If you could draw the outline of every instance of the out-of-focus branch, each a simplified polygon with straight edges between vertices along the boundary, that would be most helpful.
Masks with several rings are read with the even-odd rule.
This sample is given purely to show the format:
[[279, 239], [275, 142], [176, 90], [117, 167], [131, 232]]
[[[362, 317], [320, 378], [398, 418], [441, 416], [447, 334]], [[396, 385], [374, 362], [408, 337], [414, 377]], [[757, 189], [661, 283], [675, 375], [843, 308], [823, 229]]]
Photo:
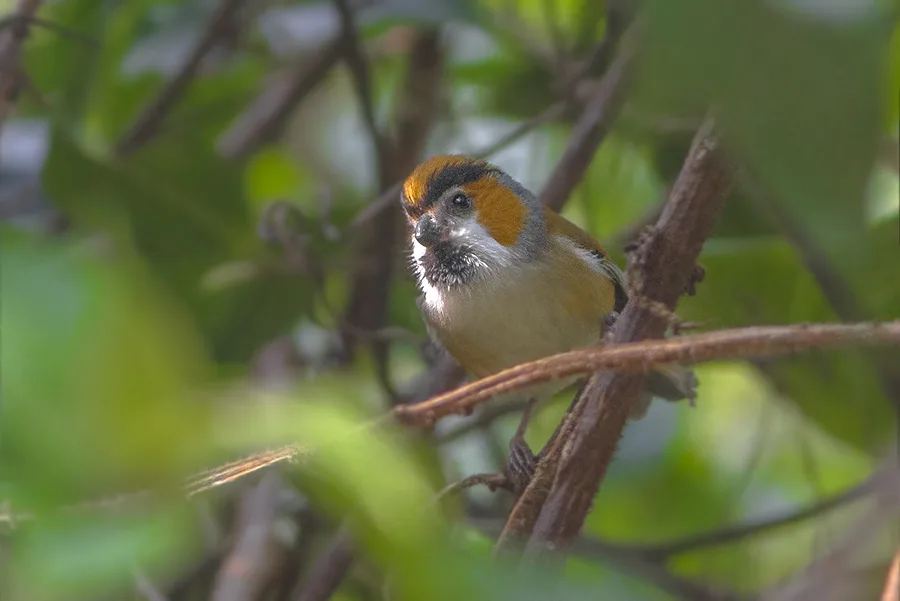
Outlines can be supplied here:
[[[566, 104], [562, 102], [556, 102], [534, 117], [524, 121], [510, 132], [479, 151], [472, 152], [471, 155], [477, 158], [487, 158], [513, 144], [538, 127], [546, 123], [559, 119], [566, 114]], [[349, 226], [349, 231], [355, 231], [364, 226], [397, 203], [402, 184], [402, 179], [398, 179], [391, 187], [381, 194], [353, 219]]]
[[805, 521], [850, 504], [866, 497], [880, 487], [879, 474], [875, 475], [852, 487], [831, 497], [820, 500], [798, 510], [772, 517], [761, 519], [746, 523], [741, 523], [657, 545], [642, 547], [634, 549], [653, 559], [662, 561], [674, 556], [741, 540]]
[[[709, 121], [698, 133], [657, 225], [648, 231], [629, 258], [631, 298], [618, 320], [612, 333], [612, 342], [621, 343], [662, 337], [671, 321], [671, 312], [695, 275], [697, 258], [720, 213], [732, 185], [732, 172]], [[593, 376], [588, 383], [563, 432], [540, 461], [536, 475], [516, 504], [529, 509], [510, 529], [508, 541], [530, 534], [526, 551], [533, 557], [543, 556], [547, 551], [564, 549], [578, 534], [611, 461], [633, 405], [643, 390], [643, 379], [635, 374], [605, 372]], [[549, 494], [543, 491], [547, 481], [553, 482]], [[533, 522], [535, 510], [539, 517]]]
[[23, 75], [20, 70], [22, 47], [29, 33], [29, 21], [33, 18], [41, 4], [43, 0], [19, 0], [14, 12], [6, 26], [0, 29], [0, 130], [9, 115], [21, 89], [23, 79]]
[[555, 210], [560, 209], [583, 178], [592, 159], [603, 140], [610, 130], [621, 107], [628, 87], [630, 73], [638, 51], [637, 37], [641, 31], [637, 22], [623, 37], [618, 54], [609, 67], [586, 106], [572, 133], [565, 151], [548, 180], [541, 194], [541, 201]]
[[[383, 191], [414, 168], [420, 159], [432, 127], [436, 119], [442, 89], [443, 57], [438, 31], [433, 29], [419, 32], [410, 51], [406, 79], [396, 109], [396, 136], [387, 163], [380, 162], [379, 189]], [[360, 340], [358, 331], [378, 331], [385, 325], [391, 277], [396, 259], [403, 224], [399, 206], [396, 202], [392, 209], [380, 213], [369, 222], [359, 235], [348, 303], [341, 320], [347, 327], [342, 328], [342, 338], [348, 357], [352, 355], [355, 346]], [[379, 380], [391, 398], [397, 398], [387, 372], [387, 344], [382, 340], [372, 340]]]
[[230, 34], [234, 25], [235, 17], [245, 0], [222, 0], [207, 26], [193, 47], [183, 65], [149, 104], [134, 123], [118, 142], [115, 148], [115, 153], [120, 156], [126, 156], [150, 140], [157, 132], [164, 118], [184, 95], [195, 76], [203, 60], [219, 41]]
[[312, 57], [302, 65], [292, 69], [290, 73], [276, 74], [266, 87], [220, 138], [218, 142], [218, 150], [223, 156], [233, 159], [243, 159], [280, 134], [295, 107], [321, 84], [331, 70], [338, 62], [344, 51], [344, 39], [340, 36], [325, 45]]
[[351, 534], [349, 528], [344, 526], [335, 535], [326, 549], [311, 569], [305, 581], [303, 588], [292, 595], [292, 601], [326, 601], [331, 598], [343, 581], [353, 563], [353, 547]]
[[886, 577], [885, 584], [880, 601], [900, 601], [900, 549], [895, 554], [892, 560]]
[[[579, 537], [572, 545], [571, 550], [573, 554], [586, 559], [602, 561], [615, 569], [629, 574], [675, 597], [689, 601], [735, 601], [739, 598], [733, 593], [721, 590], [716, 590], [699, 582], [685, 578], [671, 572], [665, 565], [629, 548], [592, 538]], [[503, 523], [495, 519], [470, 519], [470, 523], [489, 536], [496, 537], [501, 531]]]
[[335, 0], [335, 5], [339, 14], [341, 25], [341, 36], [343, 40], [344, 59], [350, 70], [354, 87], [358, 98], [365, 125], [374, 148], [380, 181], [379, 187], [383, 188], [388, 184], [383, 180], [388, 171], [391, 158], [392, 148], [386, 136], [380, 131], [376, 121], [368, 63], [363, 53], [356, 26], [353, 12], [347, 0]]
[[[796, 577], [781, 585], [777, 586], [758, 597], [762, 601], [804, 601], [808, 599], [814, 599], [818, 601], [835, 601], [846, 596], [837, 596], [838, 585], [842, 583], [849, 567], [853, 562], [878, 535], [885, 525], [900, 516], [900, 466], [895, 457], [887, 460], [874, 478], [876, 485], [873, 491], [873, 506], [860, 517], [847, 531], [846, 536], [830, 550], [816, 559]], [[861, 598], [855, 594], [853, 598]]]
[[[594, 85], [583, 101], [589, 105], [576, 128], [582, 135], [574, 136], [567, 152], [589, 154], [588, 161], [606, 134], [619, 109], [626, 86], [625, 75], [633, 58], [633, 50], [627, 48], [622, 52], [623, 60], [616, 66], [611, 65], [603, 79]], [[537, 115], [524, 121], [511, 132], [479, 151], [470, 153], [473, 157], [486, 158], [514, 143], [541, 125], [561, 118], [566, 115], [568, 105], [565, 99], [552, 104]], [[573, 67], [571, 75], [565, 76], [564, 87], [568, 90], [578, 88], [593, 65], [607, 60], [621, 35], [620, 26], [616, 25], [590, 55], [578, 65]], [[402, 179], [398, 178], [395, 184], [385, 191], [352, 221], [349, 229], [353, 230], [368, 222], [393, 205], [402, 185]], [[560, 182], [553, 184], [553, 203], [561, 205], [571, 192], [563, 189], [565, 177], [561, 174], [554, 174]], [[555, 200], [558, 195], [565, 196], [561, 201]]]
[[242, 500], [237, 520], [235, 544], [230, 554], [224, 561], [218, 574], [211, 593], [211, 601], [240, 601], [257, 598], [264, 589], [272, 576], [277, 562], [272, 560], [278, 544], [272, 536], [272, 528], [278, 508], [278, 495], [280, 482], [275, 472], [266, 473], [257, 486], [247, 491]]
[[[745, 170], [742, 174], [741, 182], [755, 203], [755, 208], [790, 241], [807, 269], [816, 281], [828, 303], [842, 321], [861, 321], [871, 318], [844, 277], [839, 273], [828, 259], [828, 255], [819, 248], [802, 224], [790, 216], [771, 196], [760, 181], [749, 174]], [[895, 369], [900, 353], [873, 353], [870, 358], [886, 398], [893, 404], [898, 422], [898, 431], [900, 431], [900, 376]]]

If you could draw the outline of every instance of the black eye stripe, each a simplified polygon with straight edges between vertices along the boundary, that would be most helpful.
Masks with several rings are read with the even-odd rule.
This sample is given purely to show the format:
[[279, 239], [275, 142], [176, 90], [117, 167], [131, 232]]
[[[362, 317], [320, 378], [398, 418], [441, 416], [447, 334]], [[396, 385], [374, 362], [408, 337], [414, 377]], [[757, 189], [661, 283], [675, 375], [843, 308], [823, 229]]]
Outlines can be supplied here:
[[496, 169], [487, 164], [477, 163], [461, 163], [449, 165], [435, 174], [429, 181], [426, 194], [421, 204], [423, 208], [433, 206], [447, 190], [474, 182], [496, 171]]

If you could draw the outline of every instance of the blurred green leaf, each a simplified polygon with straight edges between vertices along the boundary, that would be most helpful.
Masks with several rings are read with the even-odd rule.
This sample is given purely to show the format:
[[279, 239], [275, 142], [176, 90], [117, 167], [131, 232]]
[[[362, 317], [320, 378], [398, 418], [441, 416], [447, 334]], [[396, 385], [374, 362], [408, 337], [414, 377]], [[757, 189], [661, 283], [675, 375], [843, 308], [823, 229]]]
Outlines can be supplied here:
[[5, 231], [2, 241], [3, 321], [3, 457], [5, 476], [15, 483], [39, 507], [82, 500], [86, 497], [163, 482], [180, 475], [198, 450], [197, 441], [204, 439], [204, 410], [201, 404], [186, 402], [191, 388], [202, 384], [210, 374], [201, 343], [186, 318], [149, 280], [143, 265], [123, 247], [116, 248], [116, 260], [92, 258], [85, 250], [61, 244], [36, 243], [23, 235]]
[[72, 1], [52, 3], [45, 8], [41, 15], [46, 20], [86, 37], [98, 46], [78, 40], [50, 29], [36, 28], [28, 45], [24, 60], [26, 70], [36, 86], [53, 108], [54, 117], [74, 127], [78, 124], [89, 100], [92, 84], [103, 60], [103, 50], [104, 36], [111, 12], [111, 2], [99, 0], [76, 0]]
[[[297, 317], [307, 311], [312, 300], [312, 285], [302, 277], [278, 267], [276, 255], [263, 248], [256, 237], [256, 221], [243, 200], [241, 172], [203, 146], [157, 141], [125, 160], [110, 162], [88, 156], [64, 132], [55, 131], [42, 180], [50, 198], [82, 224], [134, 240], [136, 247], [150, 262], [159, 277], [191, 308], [210, 342], [215, 358], [226, 361], [246, 359], [265, 341], [285, 331]], [[251, 261], [256, 267], [249, 280], [214, 294], [202, 289], [202, 279], [213, 269], [234, 260]]]
[[70, 599], [95, 595], [97, 590], [128, 591], [133, 585], [135, 571], [162, 567], [169, 568], [178, 561], [187, 559], [185, 532], [189, 531], [190, 517], [183, 506], [138, 516], [111, 516], [82, 515], [77, 518], [49, 519], [35, 525], [28, 525], [15, 534], [13, 592], [10, 601], [25, 601], [29, 599]]
[[887, 91], [886, 96], [887, 100], [885, 125], [888, 133], [894, 136], [898, 135], [898, 128], [900, 120], [900, 25], [896, 25], [891, 36], [889, 66], [887, 82]]
[[648, 4], [647, 68], [642, 78], [642, 96], [661, 108], [711, 101], [728, 136], [736, 143], [747, 166], [759, 176], [796, 220], [816, 215], [807, 222], [817, 239], [828, 241], [827, 252], [839, 256], [864, 236], [864, 222], [861, 202], [872, 166], [881, 129], [882, 90], [888, 29], [874, 9], [860, 9], [859, 14], [843, 18], [825, 14], [823, 6], [794, 11], [786, 6], [738, 0], [723, 3], [710, 0], [690, 0], [679, 4], [655, 0]]

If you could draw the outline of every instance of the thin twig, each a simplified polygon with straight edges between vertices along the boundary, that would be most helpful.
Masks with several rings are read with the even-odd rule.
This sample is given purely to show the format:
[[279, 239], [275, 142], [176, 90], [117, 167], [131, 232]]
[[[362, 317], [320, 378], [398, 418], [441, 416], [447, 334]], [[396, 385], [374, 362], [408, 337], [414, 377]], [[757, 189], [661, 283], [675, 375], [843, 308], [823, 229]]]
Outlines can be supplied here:
[[492, 492], [498, 488], [504, 488], [508, 487], [508, 481], [505, 475], [501, 473], [482, 473], [469, 476], [461, 480], [451, 483], [444, 488], [436, 495], [436, 499], [440, 500], [458, 493], [469, 488], [481, 485], [487, 486]]
[[[365, 125], [374, 148], [379, 173], [384, 174], [388, 172], [391, 151], [387, 139], [379, 129], [376, 120], [372, 95], [368, 64], [363, 54], [357, 31], [353, 12], [347, 0], [335, 0], [335, 5], [339, 13], [341, 25], [341, 34], [343, 38], [344, 58], [351, 72], [353, 84], [358, 98]], [[388, 182], [381, 182], [380, 187], [386, 186]]]
[[[612, 333], [613, 342], [639, 341], [663, 336], [671, 322], [671, 312], [696, 271], [696, 260], [720, 213], [732, 185], [732, 172], [709, 121], [698, 133], [658, 223], [643, 239], [629, 259], [629, 272], [632, 294]], [[559, 440], [542, 459], [539, 465], [554, 466], [552, 487], [544, 503], [539, 504], [539, 515], [531, 531], [527, 530], [528, 520], [523, 522], [526, 529], [517, 535], [531, 534], [526, 550], [532, 558], [544, 558], [551, 551], [564, 549], [578, 534], [614, 455], [632, 407], [643, 391], [643, 380], [635, 374], [606, 372], [592, 376], [574, 412], [569, 430], [560, 435]], [[527, 504], [528, 489], [519, 502]]]
[[505, 403], [489, 405], [485, 406], [474, 419], [460, 424], [452, 429], [443, 432], [436, 437], [437, 444], [445, 444], [453, 442], [460, 439], [477, 430], [481, 430], [491, 425], [499, 419], [513, 413], [519, 413], [525, 409], [529, 399], [519, 399]]
[[18, 23], [23, 21], [28, 25], [39, 27], [58, 34], [62, 36], [95, 48], [99, 47], [100, 43], [96, 39], [81, 32], [62, 26], [57, 23], [33, 16], [30, 17], [14, 14], [0, 19], [0, 30], [9, 27], [15, 27]]
[[[572, 545], [571, 551], [575, 555], [586, 559], [597, 560], [607, 563], [613, 568], [629, 574], [657, 588], [685, 601], [735, 601], [738, 597], [732, 593], [721, 590], [715, 590], [699, 582], [682, 577], [669, 571], [662, 562], [658, 562], [635, 550], [615, 544], [609, 543], [595, 538], [579, 537]], [[470, 518], [469, 522], [490, 537], [499, 536], [504, 523], [495, 519], [478, 519]]]
[[782, 515], [755, 520], [750, 522], [737, 524], [657, 545], [640, 547], [640, 552], [653, 559], [663, 561], [675, 556], [711, 547], [719, 546], [770, 532], [774, 530], [799, 523], [848, 505], [869, 495], [879, 487], [878, 474], [877, 474], [852, 487], [835, 495]]
[[9, 115], [21, 89], [24, 79], [20, 64], [23, 45], [29, 33], [29, 22], [42, 4], [42, 0], [19, 0], [14, 13], [10, 17], [15, 20], [0, 30], [0, 132]]
[[213, 15], [209, 23], [195, 44], [184, 63], [175, 75], [149, 104], [134, 123], [118, 142], [114, 152], [119, 156], [125, 156], [136, 150], [150, 140], [157, 132], [164, 118], [184, 95], [207, 54], [213, 49], [218, 41], [230, 33], [237, 14], [244, 0], [222, 0], [220, 5]]
[[[604, 370], [634, 373], [649, 371], [662, 363], [697, 363], [707, 361], [783, 355], [813, 349], [830, 349], [854, 345], [900, 345], [900, 319], [891, 322], [852, 324], [801, 324], [789, 326], [762, 326], [719, 331], [667, 339], [654, 339], [572, 351], [521, 364], [419, 403], [394, 407], [391, 411], [360, 425], [360, 429], [376, 429], [396, 421], [417, 427], [430, 427], [437, 419], [454, 414], [465, 414], [497, 395], [515, 391], [535, 384]], [[316, 451], [298, 444], [259, 452], [189, 477], [184, 489], [185, 496], [192, 496], [286, 461], [295, 461]], [[148, 490], [137, 493], [66, 508], [70, 512], [108, 508], [149, 495]], [[33, 516], [7, 508], [0, 515], [0, 522], [12, 523]]]
[[243, 159], [280, 134], [294, 109], [298, 105], [324, 81], [327, 75], [343, 54], [344, 50], [344, 39], [339, 36], [322, 47], [310, 60], [295, 68], [288, 74], [277, 75], [220, 138], [217, 144], [219, 153], [223, 156], [233, 159]]
[[[510, 132], [502, 136], [482, 149], [468, 153], [475, 158], [487, 158], [513, 144], [542, 125], [561, 118], [566, 114], [566, 103], [557, 101], [535, 116], [523, 121]], [[375, 199], [352, 220], [347, 229], [352, 232], [374, 219], [384, 211], [396, 204], [403, 183], [402, 179], [396, 181], [393, 185]]]
[[405, 423], [426, 426], [447, 415], [469, 413], [478, 405], [496, 396], [512, 392], [540, 383], [559, 380], [600, 371], [637, 373], [649, 371], [659, 365], [670, 363], [692, 364], [706, 361], [783, 355], [813, 349], [825, 349], [848, 345], [900, 345], [900, 319], [892, 322], [852, 324], [799, 324], [788, 326], [761, 326], [724, 330], [665, 339], [653, 339], [580, 349], [521, 364], [483, 378], [418, 404], [396, 407], [393, 412]]

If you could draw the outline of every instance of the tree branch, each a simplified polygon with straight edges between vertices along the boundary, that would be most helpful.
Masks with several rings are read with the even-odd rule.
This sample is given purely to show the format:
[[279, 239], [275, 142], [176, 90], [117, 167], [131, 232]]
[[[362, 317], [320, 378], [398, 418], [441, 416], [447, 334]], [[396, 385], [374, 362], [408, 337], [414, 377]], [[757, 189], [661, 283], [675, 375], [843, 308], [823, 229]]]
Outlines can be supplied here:
[[889, 458], [879, 470], [874, 478], [876, 485], [873, 491], [875, 503], [848, 530], [842, 541], [827, 552], [818, 557], [795, 578], [758, 596], [762, 601], [803, 601], [814, 598], [818, 601], [836, 601], [837, 597], [834, 593], [837, 584], [843, 581], [847, 569], [868, 544], [878, 537], [879, 532], [893, 519], [900, 515], [900, 466], [895, 458]]
[[273, 557], [278, 545], [272, 538], [272, 525], [276, 517], [278, 505], [279, 480], [275, 472], [268, 472], [256, 486], [248, 490], [242, 499], [238, 517], [237, 535], [232, 552], [224, 561], [213, 586], [210, 597], [214, 601], [239, 601], [258, 598], [273, 574], [277, 563]]
[[[736, 601], [737, 596], [730, 592], [722, 590], [715, 590], [699, 582], [682, 577], [669, 571], [663, 563], [654, 560], [635, 550], [591, 538], [579, 537], [572, 545], [571, 552], [582, 558], [601, 561], [608, 564], [613, 568], [632, 575], [673, 596], [689, 601]], [[469, 519], [470, 523], [489, 536], [496, 537], [500, 532], [503, 523], [498, 524], [496, 519]]]
[[[414, 168], [419, 161], [438, 112], [444, 61], [438, 31], [433, 29], [419, 32], [408, 57], [408, 69], [395, 120], [397, 132], [396, 140], [389, 151], [386, 146], [379, 155], [379, 190], [383, 191]], [[342, 338], [347, 358], [351, 356], [359, 338], [358, 331], [377, 331], [385, 326], [390, 283], [403, 224], [397, 203], [392, 210], [381, 213], [359, 234], [348, 302], [342, 317]], [[370, 342], [375, 356], [378, 379], [390, 398], [394, 400], [398, 398], [387, 372], [387, 346], [384, 341], [374, 340]], [[364, 77], [357, 67], [358, 88], [362, 89]]]
[[545, 185], [541, 195], [541, 201], [555, 210], [560, 210], [584, 176], [598, 148], [611, 129], [617, 115], [622, 106], [630, 79], [630, 73], [637, 54], [637, 38], [639, 31], [635, 23], [623, 37], [618, 54], [610, 65], [587, 104], [581, 117], [576, 124], [565, 151]]
[[658, 545], [640, 547], [638, 550], [643, 554], [660, 561], [679, 555], [710, 547], [723, 545], [808, 520], [866, 497], [879, 488], [878, 473], [853, 487], [828, 498], [820, 500], [805, 507], [782, 515], [729, 526], [711, 531], [690, 536]]
[[181, 68], [162, 90], [149, 104], [131, 127], [115, 146], [115, 153], [120, 156], [126, 156], [147, 142], [154, 136], [165, 117], [185, 93], [196, 74], [203, 60], [221, 38], [227, 36], [230, 32], [238, 11], [245, 0], [222, 0], [206, 28], [195, 44]]
[[885, 584], [880, 601], [900, 601], [900, 550], [898, 550], [892, 559], [888, 573], [886, 577]]
[[826, 349], [849, 345], [900, 345], [900, 319], [891, 322], [851, 324], [800, 324], [788, 326], [759, 326], [635, 342], [625, 342], [570, 351], [511, 367], [420, 403], [395, 407], [394, 413], [403, 423], [426, 426], [447, 415], [470, 413], [476, 406], [496, 396], [512, 392], [540, 383], [564, 379], [597, 371], [635, 373], [650, 371], [656, 366], [669, 363], [692, 364], [706, 361], [783, 355], [811, 349]]
[[29, 32], [29, 25], [41, 4], [43, 0], [19, 0], [14, 13], [9, 17], [13, 20], [0, 30], [0, 132], [11, 111], [20, 91], [23, 79], [20, 67], [22, 48]]
[[233, 159], [244, 159], [261, 146], [279, 135], [295, 107], [324, 81], [326, 76], [344, 53], [344, 39], [339, 36], [321, 48], [310, 61], [288, 74], [276, 77], [237, 119], [219, 139], [218, 150], [223, 156]]
[[[685, 291], [695, 272], [696, 260], [720, 213], [732, 185], [732, 169], [726, 162], [710, 120], [698, 133], [657, 225], [645, 235], [634, 252], [629, 257], [629, 273], [632, 289], [631, 299], [616, 323], [612, 336], [613, 342], [627, 342], [662, 337], [671, 321], [669, 311], [674, 310], [678, 297]], [[563, 433], [541, 462], [550, 465], [557, 463], [552, 487], [544, 504], [538, 504], [540, 512], [527, 546], [529, 556], [540, 557], [547, 551], [566, 547], [578, 534], [609, 466], [632, 407], [643, 390], [643, 380], [635, 374], [605, 372], [591, 378], [573, 414], [569, 431]]]
[[365, 125], [374, 148], [378, 169], [379, 176], [381, 180], [379, 185], [382, 189], [388, 185], [383, 179], [389, 170], [391, 149], [386, 138], [378, 128], [375, 116], [368, 65], [362, 51], [357, 32], [353, 12], [347, 0], [335, 0], [335, 4], [339, 14], [341, 25], [341, 34], [344, 44], [344, 58], [351, 72], [353, 84], [358, 98]]
[[[852, 324], [803, 324], [788, 326], [761, 326], [619, 344], [571, 351], [516, 366], [416, 404], [395, 406], [391, 411], [359, 426], [363, 428], [378, 428], [397, 422], [412, 426], [429, 427], [438, 419], [449, 415], [470, 413], [474, 408], [500, 394], [511, 392], [539, 383], [607, 370], [629, 374], [644, 372], [664, 363], [697, 363], [705, 361], [781, 355], [811, 349], [825, 349], [853, 345], [900, 345], [900, 319], [891, 322]], [[190, 497], [283, 462], [298, 460], [316, 450], [298, 445], [285, 446], [255, 453], [238, 460], [205, 471], [188, 478], [183, 492]], [[67, 507], [68, 511], [108, 508], [129, 501], [146, 498], [149, 492], [144, 491], [103, 500]], [[4, 508], [0, 513], [0, 523], [28, 519], [34, 516]]]
[[349, 528], [344, 525], [333, 538], [324, 552], [312, 568], [304, 587], [291, 597], [295, 601], [326, 601], [330, 599], [343, 581], [353, 563], [354, 558], [352, 539]]

